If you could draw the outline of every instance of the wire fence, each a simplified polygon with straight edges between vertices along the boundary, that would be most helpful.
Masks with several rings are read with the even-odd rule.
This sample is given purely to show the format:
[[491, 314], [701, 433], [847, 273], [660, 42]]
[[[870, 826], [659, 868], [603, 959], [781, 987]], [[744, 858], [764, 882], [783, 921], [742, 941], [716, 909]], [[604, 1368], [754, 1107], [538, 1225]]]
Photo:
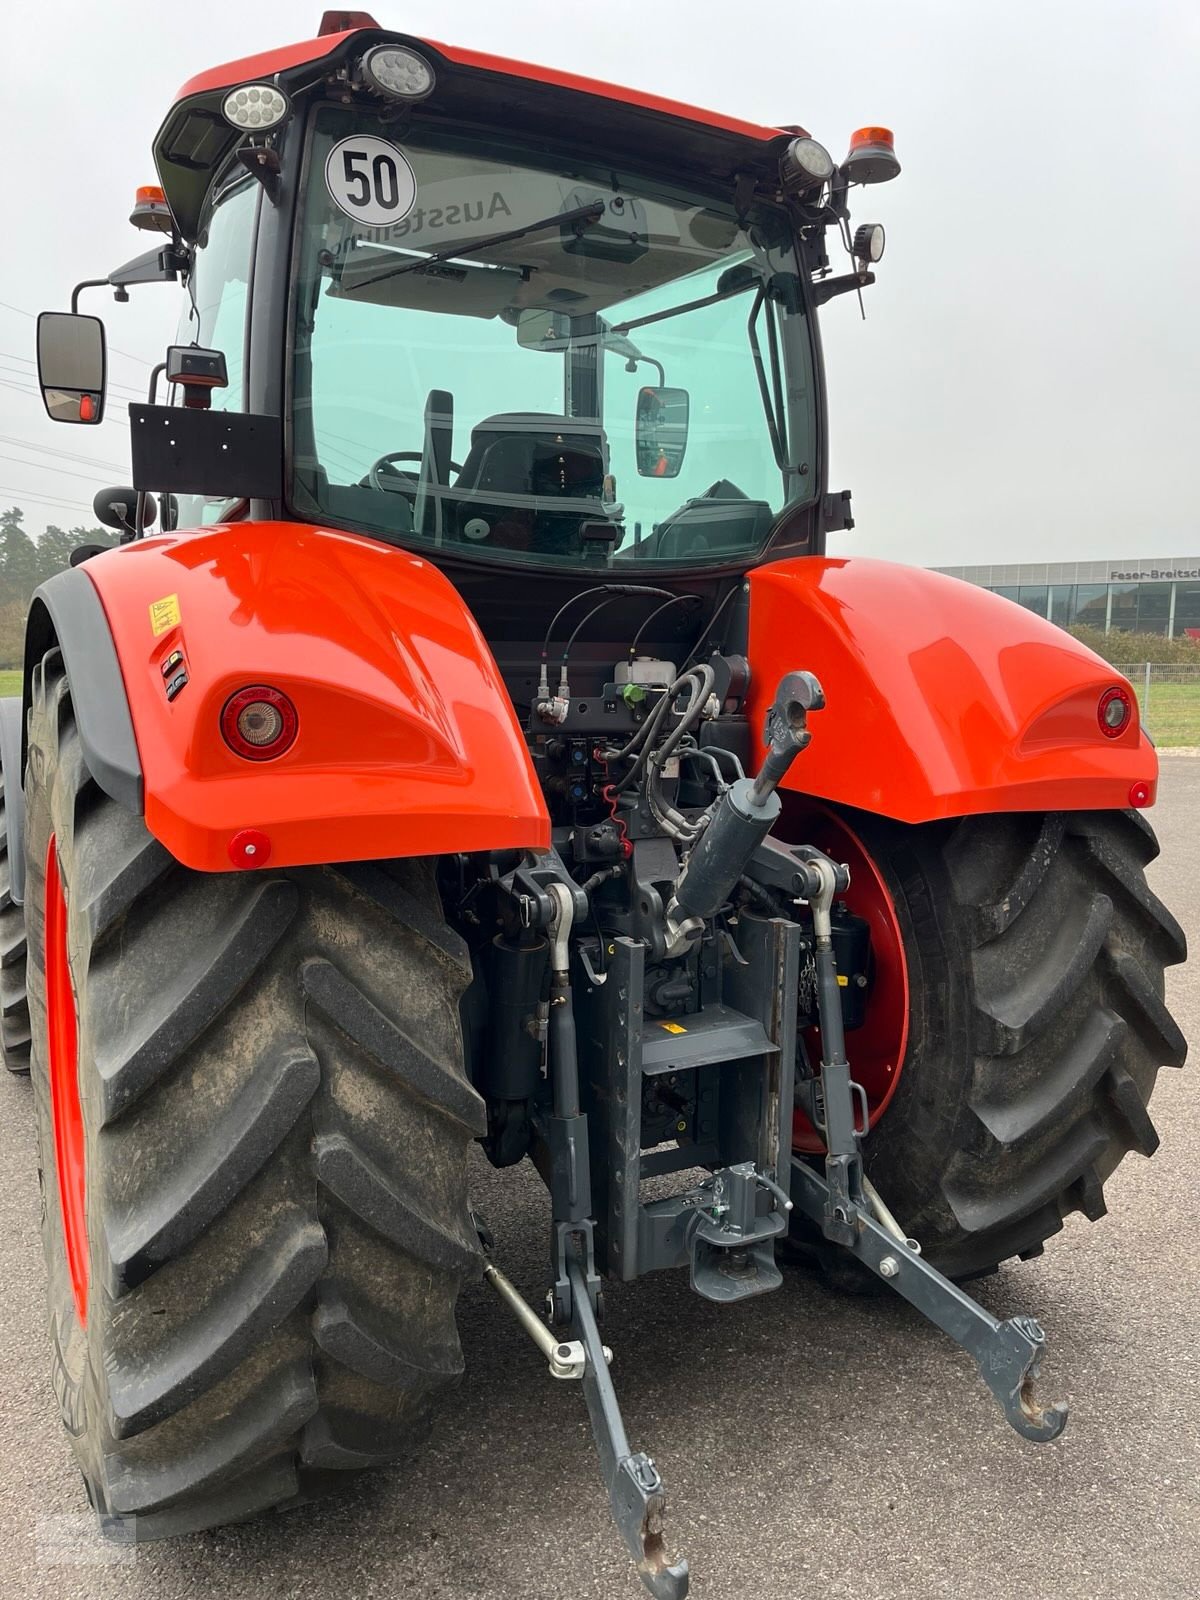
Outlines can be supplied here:
[[1129, 680], [1136, 692], [1143, 725], [1158, 745], [1164, 748], [1185, 746], [1200, 747], [1200, 665], [1142, 663], [1118, 668]]

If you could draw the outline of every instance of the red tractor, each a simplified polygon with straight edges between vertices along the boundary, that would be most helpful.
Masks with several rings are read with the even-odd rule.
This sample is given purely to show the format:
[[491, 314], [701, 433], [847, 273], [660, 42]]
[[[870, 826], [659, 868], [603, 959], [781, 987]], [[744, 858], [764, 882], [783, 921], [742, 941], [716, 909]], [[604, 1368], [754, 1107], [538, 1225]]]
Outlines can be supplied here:
[[[28, 621], [24, 696], [1, 716], [9, 879], [2, 909], [4, 1051], [38, 1095], [55, 1388], [93, 1506], [114, 1536], [155, 1539], [279, 1507], [415, 1445], [435, 1399], [462, 1371], [454, 1303], [482, 1272], [564, 1379], [581, 1381], [617, 1525], [652, 1593], [679, 1597], [688, 1583], [663, 1534], [664, 1488], [653, 1460], [628, 1444], [600, 1332], [605, 1284], [686, 1267], [696, 1294], [729, 1303], [775, 1289], [783, 1256], [901, 1294], [967, 1350], [1018, 1432], [1046, 1441], [1066, 1418], [1032, 1392], [1044, 1335], [1032, 1317], [992, 1318], [961, 1285], [1007, 1259], [1037, 1255], [1068, 1213], [1104, 1214], [1104, 1183], [1125, 1153], [1156, 1148], [1147, 1105], [1159, 1066], [1182, 1064], [1186, 1044], [1164, 1005], [1163, 969], [1185, 955], [1180, 929], [1145, 884], [1157, 766], [1127, 682], [1063, 632], [999, 597], [906, 565], [826, 556], [826, 534], [850, 526], [848, 494], [830, 492], [819, 308], [873, 283], [883, 229], [849, 224], [848, 192], [900, 171], [887, 129], [860, 129], [840, 165], [804, 130], [757, 125], [590, 80], [395, 34], [361, 13], [332, 13], [315, 39], [203, 73], [181, 89], [153, 145], [161, 189], [140, 191], [133, 220], [157, 236], [103, 285], [184, 284], [181, 331], [131, 418], [133, 486], [96, 499], [123, 544], [78, 560], [35, 594]], [[545, 1319], [503, 1274], [467, 1195], [472, 1142], [499, 1168], [532, 1160], [548, 1192]], [[105, 415], [105, 330], [77, 306], [39, 323], [40, 380], [51, 417], [94, 427]]]

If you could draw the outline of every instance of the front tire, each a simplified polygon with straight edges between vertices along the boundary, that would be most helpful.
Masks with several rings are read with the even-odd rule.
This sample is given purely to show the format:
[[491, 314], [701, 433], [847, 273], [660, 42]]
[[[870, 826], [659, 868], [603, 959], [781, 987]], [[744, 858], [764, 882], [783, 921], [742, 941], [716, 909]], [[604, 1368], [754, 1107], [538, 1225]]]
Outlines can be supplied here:
[[[432, 1400], [463, 1368], [453, 1311], [461, 1283], [477, 1270], [478, 1247], [467, 1204], [466, 1147], [484, 1128], [483, 1108], [464, 1073], [457, 1001], [471, 974], [465, 949], [443, 921], [429, 862], [200, 874], [179, 866], [135, 818], [100, 791], [85, 766], [60, 653], [52, 650], [35, 674], [27, 792], [31, 1009], [55, 1389], [92, 1502], [108, 1530], [128, 1539], [156, 1538], [224, 1523], [306, 1497], [347, 1471], [401, 1455], [423, 1436]], [[64, 1071], [62, 972], [68, 972], [77, 1014], [79, 1163], [63, 1116], [71, 1075]], [[72, 1226], [71, 1171], [83, 1170], [83, 1220]], [[55, 965], [55, 914], [65, 927], [63, 960]], [[73, 1232], [84, 1263], [69, 1261]]]

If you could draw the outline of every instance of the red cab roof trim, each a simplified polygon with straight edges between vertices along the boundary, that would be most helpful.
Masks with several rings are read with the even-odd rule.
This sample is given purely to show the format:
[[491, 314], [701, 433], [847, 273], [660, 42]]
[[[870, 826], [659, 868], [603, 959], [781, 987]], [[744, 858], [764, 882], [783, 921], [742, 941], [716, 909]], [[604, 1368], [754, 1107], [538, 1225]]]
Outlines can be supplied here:
[[229, 62], [202, 73], [185, 82], [176, 94], [175, 104], [196, 95], [252, 81], [271, 78], [277, 73], [317, 60], [333, 52], [355, 29], [310, 40]]
[[596, 96], [709, 126], [744, 137], [765, 141], [777, 139], [782, 131], [776, 127], [765, 127], [653, 94], [554, 69], [452, 46], [447, 46], [427, 41], [448, 59], [467, 67], [526, 79]]
[[[461, 66], [567, 89], [688, 121], [759, 142], [779, 139], [781, 128], [763, 126], [648, 93], [559, 70], [430, 41], [422, 41], [446, 59]], [[332, 53], [354, 32], [363, 30], [353, 29], [233, 61], [196, 76], [183, 85], [176, 97], [178, 101], [256, 79], [267, 79], [279, 72], [318, 60]]]

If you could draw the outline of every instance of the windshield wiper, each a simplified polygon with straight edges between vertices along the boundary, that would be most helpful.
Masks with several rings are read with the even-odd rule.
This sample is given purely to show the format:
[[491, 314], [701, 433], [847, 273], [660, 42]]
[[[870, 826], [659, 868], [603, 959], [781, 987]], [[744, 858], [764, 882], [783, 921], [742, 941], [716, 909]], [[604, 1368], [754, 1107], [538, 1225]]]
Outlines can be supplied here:
[[518, 228], [488, 236], [425, 256], [410, 258], [354, 285], [356, 293], [391, 277], [470, 256], [491, 248], [557, 227], [572, 225], [577, 235], [581, 235], [585, 228], [597, 222], [607, 209], [604, 201], [596, 200], [586, 205], [530, 223]]
[[748, 263], [739, 263], [722, 273], [715, 293], [698, 299], [682, 303], [642, 317], [612, 325], [611, 332], [620, 335], [626, 335], [632, 330], [715, 304], [754, 287], [760, 287], [763, 281], [760, 273]]

